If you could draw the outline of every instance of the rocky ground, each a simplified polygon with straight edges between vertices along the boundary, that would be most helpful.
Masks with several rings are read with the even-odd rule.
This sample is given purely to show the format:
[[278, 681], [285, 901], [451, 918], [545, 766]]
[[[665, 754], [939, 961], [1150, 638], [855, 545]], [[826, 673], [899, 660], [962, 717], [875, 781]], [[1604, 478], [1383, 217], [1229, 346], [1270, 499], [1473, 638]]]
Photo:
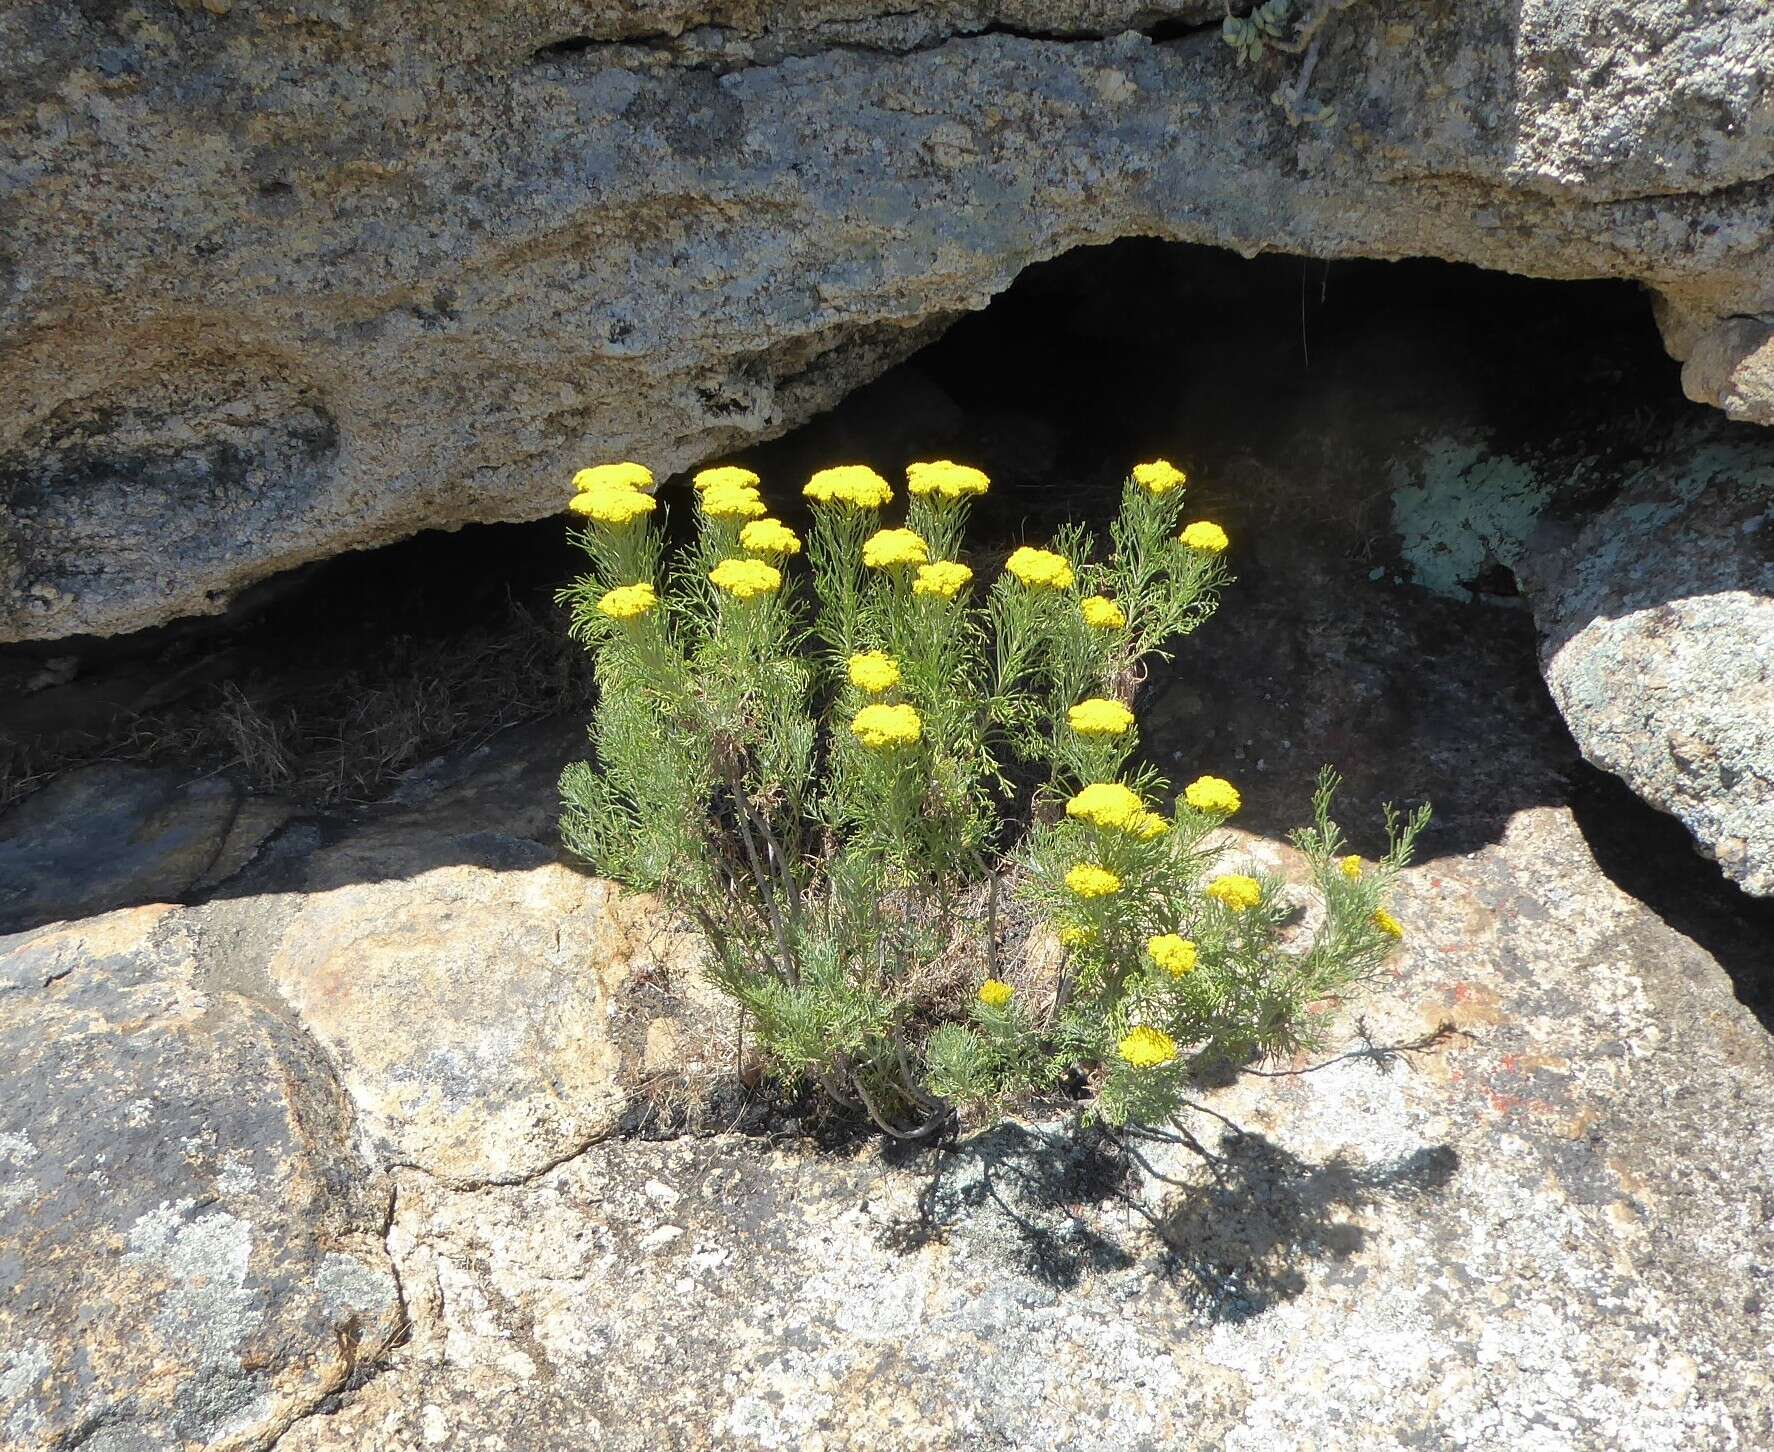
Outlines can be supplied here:
[[1320, 759], [1347, 769], [1346, 825], [1371, 851], [1378, 797], [1434, 795], [1440, 813], [1401, 894], [1407, 946], [1382, 984], [1341, 1019], [1330, 1056], [1200, 1087], [1188, 1134], [1108, 1142], [1054, 1109], [916, 1156], [804, 1114], [736, 1076], [731, 1018], [694, 980], [692, 940], [556, 857], [552, 773], [579, 744], [575, 722], [541, 723], [415, 773], [379, 808], [290, 820], [224, 882], [180, 889], [188, 904], [126, 907], [0, 939], [0, 1262], [15, 1268], [0, 1304], [0, 1424], [18, 1447], [478, 1448], [1205, 1447], [1750, 1448], [1774, 1439], [1774, 1038], [1774, 920], [1690, 853], [1679, 827], [1597, 784], [1543, 694], [1522, 612], [1438, 601], [1300, 551], [1270, 552], [1262, 595], [1212, 623], [1144, 697], [1148, 738], [1175, 774], [1221, 766], [1249, 789], [1232, 850], [1286, 868], [1283, 831]]
[[[1774, 318], [1766, 7], [1657, 3], [1339, 5], [1298, 97], [1292, 56], [1239, 67], [1203, 0], [946, 0], [935, 6], [407, 1], [376, 6], [56, 0], [0, 13], [0, 375], [0, 641], [0, 832], [0, 1444], [36, 1452], [186, 1449], [1215, 1448], [1756, 1449], [1774, 1437], [1774, 511]], [[561, 544], [480, 533], [295, 578], [288, 567], [437, 527], [551, 515], [572, 467], [633, 451], [664, 473], [741, 448], [780, 498], [813, 466], [957, 454], [991, 469], [981, 531], [994, 548], [1101, 506], [1133, 457], [1172, 453], [1233, 536], [1238, 588], [1141, 697], [1145, 742], [1171, 776], [1229, 775], [1246, 799], [1226, 849], [1278, 868], [1320, 762], [1345, 771], [1344, 825], [1371, 853], [1381, 801], [1433, 799], [1438, 815], [1401, 890], [1406, 945], [1322, 1057], [1204, 1083], [1177, 1131], [1108, 1139], [1062, 1103], [910, 1155], [763, 1083], [683, 929], [560, 857], [554, 777], [582, 745], [584, 679], [546, 615]], [[1418, 265], [1321, 261], [1434, 255], [1542, 277], [1634, 280], [1549, 289]], [[1285, 258], [1090, 245], [1133, 234], [1312, 254]], [[239, 617], [114, 645], [105, 635], [234, 605]]]

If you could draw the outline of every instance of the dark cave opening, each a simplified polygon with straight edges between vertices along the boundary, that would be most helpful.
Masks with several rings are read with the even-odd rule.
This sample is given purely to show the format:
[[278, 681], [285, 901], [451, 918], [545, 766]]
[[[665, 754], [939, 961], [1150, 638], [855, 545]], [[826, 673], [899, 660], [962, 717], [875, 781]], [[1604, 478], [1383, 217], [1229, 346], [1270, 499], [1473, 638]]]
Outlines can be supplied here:
[[[1419, 586], [1394, 521], [1394, 494], [1430, 448], [1461, 440], [1559, 480], [1549, 511], [1578, 515], [1606, 499], [1627, 465], [1705, 410], [1684, 400], [1641, 293], [1628, 283], [1537, 281], [1431, 261], [1330, 262], [1132, 240], [1075, 251], [1029, 269], [1008, 291], [915, 356], [798, 429], [741, 454], [792, 523], [806, 475], [832, 462], [867, 462], [896, 479], [913, 459], [949, 456], [982, 466], [995, 480], [971, 531], [983, 559], [1071, 518], [1104, 519], [1132, 462], [1165, 455], [1189, 470], [1192, 508], [1231, 531], [1238, 579], [1217, 616], [1151, 679], [1142, 699], [1150, 751], [1173, 781], [1211, 770], [1241, 781], [1251, 829], [1277, 833], [1298, 822], [1316, 768], [1329, 761], [1346, 775], [1346, 822], [1366, 852], [1380, 801], [1434, 800], [1438, 819], [1424, 845], [1431, 857], [1492, 843], [1522, 807], [1572, 803], [1610, 839], [1644, 843], [1669, 871], [1646, 873], [1636, 850], [1607, 870], [1655, 908], [1658, 881], [1673, 881], [1745, 998], [1770, 1012], [1774, 904], [1745, 898], [1693, 854], [1680, 827], [1623, 793], [1600, 788], [1568, 737], [1535, 668], [1535, 631], [1506, 560], [1475, 552], [1435, 594]], [[528, 525], [466, 527], [336, 559], [266, 584], [228, 615], [103, 642], [59, 642], [0, 651], [0, 763], [17, 798], [65, 763], [119, 757], [226, 771], [311, 804], [374, 801], [417, 765], [525, 720], [583, 717], [589, 681], [551, 597], [579, 565], [559, 517]], [[547, 738], [576, 750], [573, 727]]]

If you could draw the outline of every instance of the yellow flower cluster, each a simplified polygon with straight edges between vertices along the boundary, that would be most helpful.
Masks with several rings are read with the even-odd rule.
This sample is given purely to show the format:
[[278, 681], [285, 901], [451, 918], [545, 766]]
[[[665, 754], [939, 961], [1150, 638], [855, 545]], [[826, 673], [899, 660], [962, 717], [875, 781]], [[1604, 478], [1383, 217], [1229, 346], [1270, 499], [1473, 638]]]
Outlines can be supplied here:
[[1162, 495], [1186, 484], [1186, 474], [1166, 460], [1160, 459], [1136, 465], [1131, 473], [1134, 481], [1153, 495]]
[[638, 490], [651, 489], [656, 481], [648, 467], [632, 462], [623, 462], [598, 465], [579, 470], [573, 477], [573, 487], [580, 492], [605, 489], [623, 489]]
[[757, 520], [767, 513], [767, 507], [755, 487], [736, 483], [718, 483], [702, 490], [701, 501], [703, 511], [709, 518]]
[[951, 561], [937, 561], [920, 566], [913, 587], [914, 595], [952, 599], [972, 580], [972, 571], [966, 565]]
[[1261, 886], [1255, 879], [1246, 875], [1233, 874], [1215, 877], [1204, 890], [1206, 895], [1218, 901], [1235, 913], [1241, 913], [1257, 906], [1261, 901]]
[[568, 506], [570, 511], [603, 525], [621, 526], [652, 512], [657, 506], [650, 494], [641, 491], [653, 488], [654, 480], [651, 471], [641, 464], [627, 462], [599, 465], [579, 470], [573, 477], [575, 494]]
[[569, 510], [604, 525], [621, 526], [652, 512], [657, 503], [650, 495], [628, 488], [601, 486], [577, 493], [569, 503]]
[[907, 467], [908, 490], [913, 496], [925, 497], [934, 495], [949, 500], [987, 493], [989, 477], [979, 469], [945, 460], [913, 464]]
[[1173, 1061], [1177, 1055], [1177, 1045], [1171, 1037], [1157, 1029], [1143, 1025], [1135, 1028], [1119, 1042], [1118, 1051], [1122, 1059], [1131, 1066], [1138, 1069], [1154, 1068]]
[[851, 732], [864, 747], [874, 750], [917, 744], [921, 736], [921, 721], [915, 709], [907, 704], [890, 705], [874, 704], [862, 708], [852, 721]]
[[600, 613], [613, 620], [624, 621], [636, 618], [650, 612], [657, 604], [656, 590], [652, 584], [644, 582], [612, 588], [600, 598], [597, 607]]
[[868, 694], [881, 694], [899, 683], [901, 674], [898, 664], [893, 658], [880, 651], [873, 650], [852, 655], [847, 662], [848, 678], [854, 686]]
[[760, 560], [729, 558], [718, 562], [709, 573], [709, 579], [718, 588], [743, 602], [775, 592], [781, 587], [782, 577], [778, 569]]
[[984, 981], [978, 991], [978, 999], [986, 1007], [992, 1009], [1002, 1009], [1010, 1003], [1015, 992], [1012, 985], [1004, 981], [993, 978]]
[[1162, 817], [1146, 810], [1138, 794], [1120, 783], [1093, 783], [1085, 787], [1067, 802], [1067, 816], [1105, 830], [1117, 831], [1149, 842], [1165, 834], [1169, 826]]
[[1100, 698], [1091, 698], [1074, 705], [1068, 709], [1068, 721], [1072, 730], [1080, 734], [1110, 736], [1122, 735], [1133, 725], [1134, 715], [1127, 707], [1116, 701]]
[[1179, 539], [1187, 548], [1208, 554], [1219, 554], [1228, 547], [1229, 541], [1227, 534], [1218, 524], [1204, 521], [1190, 523], [1182, 532]]
[[1198, 811], [1212, 815], [1231, 816], [1241, 808], [1241, 796], [1235, 787], [1225, 779], [1204, 775], [1185, 787], [1184, 797], [1188, 805]]
[[1122, 881], [1115, 873], [1099, 866], [1088, 864], [1077, 864], [1068, 870], [1065, 879], [1066, 887], [1079, 898], [1091, 899], [1116, 894], [1121, 890]]
[[1113, 600], [1101, 595], [1093, 595], [1080, 602], [1081, 614], [1087, 626], [1097, 630], [1117, 630], [1125, 627], [1126, 619], [1122, 610]]
[[1358, 881], [1362, 875], [1362, 864], [1359, 856], [1351, 854], [1342, 858], [1339, 864], [1342, 875], [1350, 881]]
[[880, 507], [891, 501], [892, 491], [886, 480], [873, 469], [863, 465], [845, 465], [820, 470], [812, 476], [803, 491], [808, 500], [820, 504], [838, 503], [860, 509]]
[[1139, 795], [1120, 782], [1088, 784], [1068, 801], [1066, 810], [1069, 817], [1106, 830], [1124, 830], [1146, 810]]
[[1175, 977], [1184, 976], [1196, 967], [1198, 954], [1196, 944], [1173, 933], [1149, 937], [1146, 949], [1156, 965]]
[[1372, 916], [1372, 924], [1384, 934], [1400, 941], [1404, 936], [1403, 924], [1386, 909], [1378, 909]]
[[760, 482], [759, 477], [755, 472], [738, 466], [726, 465], [704, 469], [693, 476], [693, 485], [698, 492], [706, 491], [712, 488], [757, 488]]
[[863, 561], [866, 566], [880, 569], [924, 564], [928, 558], [928, 549], [924, 540], [912, 530], [903, 527], [879, 530], [863, 543]]
[[1099, 930], [1093, 927], [1071, 924], [1059, 926], [1057, 933], [1058, 940], [1062, 946], [1069, 948], [1087, 947], [1096, 943], [1100, 936]]
[[791, 529], [774, 518], [756, 518], [742, 527], [739, 541], [742, 548], [754, 554], [773, 557], [798, 555], [802, 548], [801, 542]]
[[1025, 586], [1069, 589], [1074, 583], [1074, 572], [1069, 562], [1059, 554], [1022, 545], [1012, 553], [1006, 563], [1007, 570]]

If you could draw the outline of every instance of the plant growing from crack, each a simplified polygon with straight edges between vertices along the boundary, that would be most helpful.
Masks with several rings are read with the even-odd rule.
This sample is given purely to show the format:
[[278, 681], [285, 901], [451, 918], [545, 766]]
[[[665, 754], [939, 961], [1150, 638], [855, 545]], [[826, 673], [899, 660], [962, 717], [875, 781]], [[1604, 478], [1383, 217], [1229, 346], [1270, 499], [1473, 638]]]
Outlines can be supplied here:
[[883, 524], [891, 486], [863, 465], [821, 470], [805, 486], [813, 521], [805, 539], [769, 515], [754, 473], [728, 466], [696, 476], [694, 539], [668, 555], [650, 472], [632, 463], [581, 470], [572, 503], [591, 570], [562, 592], [575, 635], [591, 649], [600, 693], [590, 733], [596, 756], [563, 772], [563, 840], [604, 874], [649, 891], [702, 926], [713, 980], [740, 1005], [771, 1065], [904, 1139], [933, 1137], [966, 1105], [995, 1109], [1068, 1083], [1093, 1087], [1096, 1113], [1111, 1123], [1164, 1121], [1178, 1111], [1192, 1064], [1291, 1054], [1318, 1041], [1322, 1007], [1371, 977], [1403, 934], [1385, 899], [1428, 815], [1388, 816], [1389, 852], [1373, 865], [1348, 856], [1330, 812], [1336, 777], [1321, 778], [1310, 825], [1295, 835], [1324, 914], [1309, 943], [1283, 942], [1298, 905], [1274, 878], [1220, 870], [1220, 829], [1241, 805], [1231, 782], [1202, 776], [1177, 797], [1138, 753], [1134, 701], [1149, 661], [1208, 618], [1226, 581], [1226, 533], [1210, 521], [1183, 525], [1184, 474], [1161, 460], [1133, 469], [1103, 550], [1083, 527], [1066, 526], [1048, 548], [1019, 547], [985, 589], [961, 557], [970, 502], [989, 488], [981, 471], [945, 461], [910, 466], [905, 525]]
[[1308, 92], [1332, 16], [1352, 7], [1359, 0], [1318, 0], [1295, 20], [1293, 0], [1264, 0], [1243, 15], [1235, 14], [1228, 0], [1221, 38], [1236, 52], [1240, 65], [1260, 62], [1269, 54], [1301, 56], [1299, 68], [1292, 82], [1283, 81], [1271, 96], [1292, 125], [1330, 126], [1335, 119], [1335, 108], [1310, 98]]

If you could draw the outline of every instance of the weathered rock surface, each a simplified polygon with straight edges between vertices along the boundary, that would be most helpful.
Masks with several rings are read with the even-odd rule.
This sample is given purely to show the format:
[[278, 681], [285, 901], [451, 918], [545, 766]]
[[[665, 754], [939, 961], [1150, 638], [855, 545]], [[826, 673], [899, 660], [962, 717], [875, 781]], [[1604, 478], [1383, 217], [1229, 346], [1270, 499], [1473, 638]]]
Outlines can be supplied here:
[[57, 0], [0, 14], [0, 173], [9, 219], [0, 264], [0, 641], [117, 631], [220, 608], [242, 586], [299, 562], [463, 521], [536, 518], [556, 510], [565, 473], [588, 456], [640, 455], [660, 470], [679, 469], [806, 419], [1002, 288], [1030, 261], [1130, 233], [1331, 257], [1431, 255], [1550, 277], [1635, 277], [1655, 290], [1671, 352], [1693, 360], [1688, 388], [1746, 418], [1774, 419], [1759, 372], [1719, 360], [1724, 320], [1774, 316], [1774, 13], [1762, 4], [1535, 0], [1511, 8], [1379, 0], [1337, 14], [1313, 53], [1310, 97], [1337, 110], [1328, 126], [1292, 127], [1269, 97], [1295, 77], [1296, 57], [1242, 69], [1217, 34], [1220, 10], [1193, 0], [961, 0], [913, 8], [854, 3], [463, 4], [456, 0], [298, 7]]
[[298, 1423], [283, 1444], [300, 1452], [416, 1447], [635, 1448], [1193, 1447], [1706, 1449], [1761, 1446], [1774, 1434], [1767, 1268], [1774, 1263], [1774, 1046], [1703, 951], [1601, 877], [1568, 810], [1521, 810], [1499, 842], [1415, 868], [1404, 893], [1409, 950], [1396, 975], [1358, 1009], [1364, 1036], [1329, 1067], [1206, 1091], [1192, 1127], [1216, 1158], [1208, 1163], [1178, 1142], [1136, 1141], [1137, 1159], [1047, 1125], [1008, 1125], [935, 1160], [889, 1163], [874, 1148], [823, 1154], [742, 1137], [602, 1145], [525, 1186], [462, 1192], [402, 1173], [391, 1237], [415, 1323], [393, 1367], [333, 1412]]
[[1774, 453], [1757, 437], [1692, 440], [1645, 469], [1569, 543], [1529, 561], [1523, 573], [1533, 596], [1547, 683], [1585, 757], [1624, 779], [1639, 796], [1683, 820], [1703, 850], [1750, 893], [1774, 896]]
[[64, 774], [0, 818], [0, 933], [21, 931], [56, 919], [82, 917], [122, 906], [179, 899], [192, 889], [226, 878], [243, 865], [288, 813], [275, 802], [249, 796], [236, 784], [218, 776], [193, 781], [185, 771], [102, 763]]
[[511, 843], [495, 858], [439, 865], [436, 841], [387, 833], [362, 837], [315, 860], [308, 890], [290, 896], [289, 914], [264, 969], [272, 984], [336, 1063], [378, 1161], [416, 1167], [456, 1184], [525, 1179], [613, 1131], [630, 1106], [645, 1032], [624, 1061], [619, 1000], [631, 979], [689, 986], [700, 950], [692, 937], [663, 920], [653, 905], [562, 865], [537, 843]]
[[1733, 419], [1765, 424], [1774, 418], [1774, 328], [1757, 318], [1729, 318], [1699, 339], [1685, 358], [1682, 375], [1684, 393], [1698, 402], [1714, 403]]
[[435, 788], [420, 815], [390, 810], [340, 836], [299, 826], [218, 898], [196, 909], [159, 904], [0, 939], [0, 1329], [0, 1422], [8, 1447], [256, 1447], [369, 1368], [406, 1322], [383, 1239], [392, 1185], [381, 1166], [409, 1166], [445, 1185], [510, 1182], [534, 1175], [616, 1129], [627, 1112], [673, 1097], [686, 1072], [730, 1062], [730, 1015], [717, 1027], [710, 995], [685, 981], [693, 942], [661, 924], [653, 907], [561, 865], [533, 840], [451, 831], [451, 812], [479, 807], [477, 789], [523, 777], [502, 754], [481, 750], [476, 778]]
[[22, 1451], [73, 1446], [112, 1449], [259, 1447], [375, 1361], [403, 1322], [398, 1286], [382, 1241], [391, 1186], [360, 1163], [351, 1148], [351, 1110], [314, 1044], [283, 1019], [241, 998], [200, 985], [199, 944], [181, 910], [155, 905], [0, 940], [0, 1394], [0, 1441]]

